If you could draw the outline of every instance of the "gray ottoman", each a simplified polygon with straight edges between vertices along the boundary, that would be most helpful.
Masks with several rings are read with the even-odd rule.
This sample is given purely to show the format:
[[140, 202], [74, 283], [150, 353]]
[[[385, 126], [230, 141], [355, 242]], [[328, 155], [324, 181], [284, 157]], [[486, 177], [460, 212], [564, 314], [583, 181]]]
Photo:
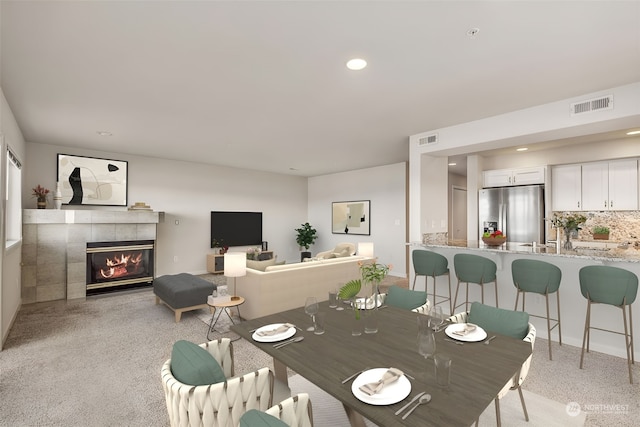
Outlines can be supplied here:
[[156, 296], [156, 304], [163, 303], [175, 312], [175, 321], [179, 323], [182, 313], [186, 311], [195, 310], [208, 307], [207, 299], [217, 287], [215, 284], [188, 273], [181, 273], [174, 275], [166, 275], [153, 279], [153, 289]]

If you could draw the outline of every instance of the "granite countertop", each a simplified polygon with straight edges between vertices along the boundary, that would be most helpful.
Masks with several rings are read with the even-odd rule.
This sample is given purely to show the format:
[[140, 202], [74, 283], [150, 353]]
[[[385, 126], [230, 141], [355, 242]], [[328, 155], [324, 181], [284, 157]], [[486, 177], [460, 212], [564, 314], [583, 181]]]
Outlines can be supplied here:
[[604, 261], [633, 262], [640, 262], [640, 247], [633, 244], [620, 244], [616, 242], [610, 242], [604, 243], [588, 241], [575, 241], [573, 250], [566, 250], [562, 248], [557, 253], [555, 244], [542, 245], [538, 245], [534, 248], [531, 243], [526, 243], [508, 242], [499, 246], [487, 246], [483, 241], [448, 241], [446, 242], [435, 242], [431, 243], [413, 242], [409, 244], [415, 246], [441, 248], [446, 248], [459, 247], [473, 250], [517, 254], [526, 254], [546, 256], [558, 256], [571, 258], [588, 259]]

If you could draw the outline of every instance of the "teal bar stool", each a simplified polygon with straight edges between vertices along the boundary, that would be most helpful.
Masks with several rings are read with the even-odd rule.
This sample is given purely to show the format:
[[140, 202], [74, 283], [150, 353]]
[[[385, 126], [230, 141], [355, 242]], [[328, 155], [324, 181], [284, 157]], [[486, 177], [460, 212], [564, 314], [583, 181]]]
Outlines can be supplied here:
[[[582, 294], [588, 301], [580, 362], [580, 369], [583, 369], [584, 350], [589, 351], [590, 330], [594, 329], [624, 335], [630, 384], [633, 384], [631, 365], [635, 363], [634, 358], [633, 338], [632, 305], [636, 298], [638, 287], [638, 279], [635, 274], [627, 270], [615, 267], [599, 265], [582, 267], [579, 272], [580, 287]], [[611, 305], [620, 308], [623, 316], [624, 332], [593, 327], [591, 325], [591, 306], [598, 303]], [[627, 306], [628, 308], [628, 319], [627, 323]]]
[[[469, 311], [469, 283], [479, 284], [481, 288], [481, 301], [484, 305], [484, 285], [493, 282], [495, 287], [495, 291], [496, 307], [498, 307], [498, 293], [496, 273], [497, 267], [494, 261], [485, 257], [469, 254], [456, 254], [454, 257], [454, 267], [456, 276], [458, 280], [453, 306], [454, 310], [465, 304], [465, 311]], [[466, 284], [466, 299], [465, 303], [457, 304], [457, 299], [461, 282]]]
[[[552, 360], [551, 337], [551, 332], [554, 328], [558, 328], [559, 345], [562, 345], [561, 332], [559, 288], [562, 275], [561, 271], [557, 266], [543, 261], [526, 259], [517, 259], [512, 262], [511, 267], [514, 286], [517, 288], [517, 295], [514, 310], [518, 310], [518, 304], [520, 295], [522, 292], [522, 311], [525, 312], [525, 298], [527, 292], [540, 294], [545, 296], [546, 306], [546, 316], [534, 315], [529, 312], [529, 316], [546, 319], [547, 323], [547, 333], [549, 344], [549, 359]], [[550, 318], [549, 294], [556, 293], [557, 300], [556, 305], [556, 318]], [[552, 327], [551, 322], [554, 323]]]
[[[425, 276], [425, 292], [427, 292], [428, 281], [428, 277], [432, 277], [433, 281], [433, 306], [449, 301], [449, 314], [453, 314], [453, 305], [451, 297], [451, 289], [450, 272], [448, 266], [448, 261], [446, 257], [440, 254], [431, 251], [423, 250], [413, 250], [412, 255], [413, 265], [415, 273], [412, 289], [415, 290], [416, 279], [420, 276]], [[444, 295], [436, 294], [436, 278], [446, 275], [448, 280], [448, 296]]]

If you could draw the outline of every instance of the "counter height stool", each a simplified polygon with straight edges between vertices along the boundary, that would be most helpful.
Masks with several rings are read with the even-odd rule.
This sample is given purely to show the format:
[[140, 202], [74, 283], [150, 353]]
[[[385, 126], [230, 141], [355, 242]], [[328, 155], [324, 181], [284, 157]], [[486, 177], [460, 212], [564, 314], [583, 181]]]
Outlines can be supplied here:
[[[514, 310], [518, 310], [518, 303], [520, 294], [522, 293], [522, 311], [525, 311], [525, 298], [527, 292], [540, 294], [545, 296], [546, 304], [546, 317], [529, 313], [530, 317], [546, 318], [549, 346], [549, 359], [552, 360], [551, 337], [551, 332], [554, 328], [558, 328], [559, 345], [562, 345], [561, 333], [559, 288], [562, 275], [561, 270], [556, 266], [547, 262], [537, 260], [523, 259], [518, 259], [513, 261], [511, 267], [514, 286], [517, 288], [517, 295]], [[556, 293], [557, 299], [556, 309], [557, 317], [554, 319], [550, 317], [549, 299], [549, 294]], [[551, 327], [551, 321], [555, 323]]]
[[[413, 250], [412, 257], [415, 274], [412, 289], [415, 290], [416, 279], [420, 276], [425, 276], [425, 292], [427, 292], [428, 281], [428, 277], [432, 277], [433, 281], [433, 306], [444, 302], [449, 301], [449, 314], [453, 314], [453, 304], [451, 296], [451, 289], [450, 272], [448, 266], [448, 261], [446, 257], [440, 254], [431, 251], [423, 250]], [[436, 295], [436, 277], [447, 275], [448, 282], [448, 295]], [[439, 302], [436, 298], [440, 298]]]
[[[580, 287], [582, 294], [588, 301], [580, 362], [580, 369], [583, 369], [584, 350], [589, 351], [590, 330], [594, 329], [624, 335], [630, 383], [633, 385], [631, 364], [635, 363], [634, 359], [632, 319], [632, 304], [636, 298], [638, 287], [638, 279], [635, 274], [627, 270], [611, 266], [594, 265], [581, 268], [579, 272]], [[623, 316], [624, 332], [593, 327], [591, 325], [591, 305], [595, 303], [608, 304], [620, 308]], [[629, 319], [627, 324], [627, 310], [628, 306]]]
[[[456, 276], [458, 280], [453, 305], [454, 310], [465, 304], [465, 310], [469, 311], [469, 296], [468, 292], [470, 283], [478, 284], [481, 288], [481, 301], [484, 305], [484, 285], [493, 282], [495, 287], [496, 308], [498, 305], [498, 295], [497, 280], [496, 276], [497, 266], [495, 262], [488, 258], [476, 255], [459, 253], [454, 255], [454, 267]], [[457, 301], [460, 283], [466, 283], [466, 302], [458, 305]]]

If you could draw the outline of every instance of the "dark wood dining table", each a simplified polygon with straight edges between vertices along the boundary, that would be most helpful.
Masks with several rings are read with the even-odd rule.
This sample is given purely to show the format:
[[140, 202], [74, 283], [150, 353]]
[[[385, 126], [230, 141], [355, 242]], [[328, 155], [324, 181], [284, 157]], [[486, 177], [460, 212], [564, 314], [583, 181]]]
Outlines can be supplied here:
[[[466, 342], [462, 345], [448, 341], [444, 331], [436, 332], [436, 352], [448, 354], [452, 360], [450, 387], [446, 390], [438, 387], [435, 382], [434, 360], [421, 357], [417, 350], [418, 316], [425, 315], [389, 306], [378, 309], [379, 331], [374, 334], [351, 335], [351, 322], [355, 319], [354, 311], [347, 307], [342, 312], [329, 308], [327, 302], [322, 302], [319, 310], [326, 312], [325, 333], [320, 336], [306, 330], [312, 321], [302, 307], [246, 321], [231, 327], [233, 331], [273, 357], [275, 375], [280, 381], [287, 382], [287, 367], [328, 393], [342, 403], [352, 426], [365, 426], [363, 416], [379, 426], [470, 426], [492, 402], [502, 388], [520, 369], [532, 350], [530, 344], [510, 337], [498, 335], [488, 346], [478, 342]], [[381, 406], [364, 403], [354, 396], [351, 389], [352, 380], [343, 385], [341, 381], [355, 372], [368, 368], [383, 368], [396, 367], [412, 377], [410, 394], [400, 402]], [[288, 322], [299, 326], [295, 336], [303, 336], [305, 340], [276, 349], [272, 344], [253, 341], [251, 330], [265, 325]], [[394, 413], [420, 391], [425, 391], [433, 397], [430, 403], [419, 406], [405, 421]]]

